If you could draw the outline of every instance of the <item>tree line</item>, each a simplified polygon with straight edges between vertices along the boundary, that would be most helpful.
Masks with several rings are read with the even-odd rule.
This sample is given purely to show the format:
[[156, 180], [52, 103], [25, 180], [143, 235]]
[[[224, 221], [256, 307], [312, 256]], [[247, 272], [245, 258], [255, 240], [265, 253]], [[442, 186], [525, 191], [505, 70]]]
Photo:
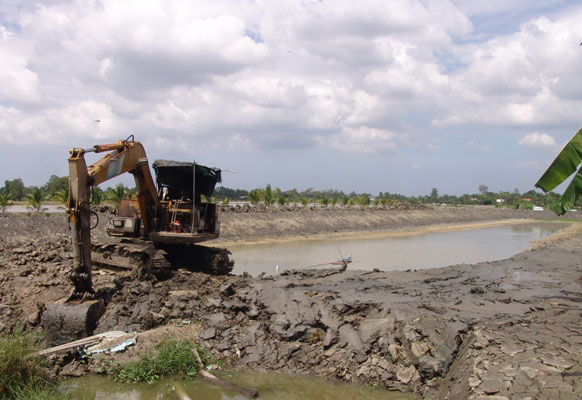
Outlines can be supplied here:
[[[41, 186], [25, 186], [21, 178], [4, 181], [4, 186], [0, 188], [0, 212], [5, 213], [7, 207], [14, 204], [14, 202], [23, 202], [31, 209], [39, 212], [43, 210], [43, 205], [50, 201], [66, 205], [69, 193], [68, 176], [59, 177], [53, 174], [49, 179], [47, 183]], [[116, 205], [119, 201], [135, 193], [136, 189], [127, 187], [121, 183], [113, 187], [104, 190], [98, 187], [92, 187], [91, 194], [91, 201], [92, 205], [99, 205], [106, 202]]]
[[464, 194], [460, 196], [444, 194], [440, 195], [437, 188], [433, 188], [429, 194], [422, 196], [406, 196], [401, 194], [386, 192], [379, 192], [376, 196], [369, 193], [357, 193], [353, 191], [349, 193], [334, 189], [326, 190], [315, 190], [311, 187], [301, 192], [294, 189], [283, 191], [279, 188], [268, 184], [263, 188], [257, 188], [249, 191], [241, 189], [233, 189], [225, 187], [218, 187], [214, 194], [217, 202], [248, 201], [253, 204], [261, 203], [269, 206], [275, 204], [283, 205], [298, 203], [305, 205], [309, 203], [320, 203], [326, 206], [341, 205], [345, 206], [354, 205], [367, 206], [372, 204], [377, 206], [381, 205], [388, 206], [398, 203], [423, 204], [470, 205], [497, 205], [518, 208], [532, 208], [536, 206], [548, 207], [557, 202], [560, 196], [552, 191], [546, 194], [532, 190], [522, 193], [517, 189], [511, 192], [505, 191], [491, 192], [486, 185], [479, 185], [477, 193], [469, 194]]
[[[511, 191], [490, 192], [486, 185], [479, 185], [477, 193], [458, 196], [445, 194], [441, 195], [436, 187], [429, 194], [422, 196], [408, 196], [387, 192], [379, 192], [376, 196], [369, 193], [344, 192], [336, 189], [318, 190], [311, 188], [301, 191], [295, 189], [283, 190], [268, 183], [266, 186], [249, 190], [228, 188], [223, 186], [216, 188], [213, 196], [204, 200], [216, 203], [229, 204], [230, 201], [246, 201], [255, 205], [262, 204], [269, 206], [277, 204], [281, 206], [318, 203], [326, 207], [347, 206], [390, 206], [398, 203], [464, 205], [495, 205], [519, 208], [532, 208], [536, 206], [550, 208], [558, 201], [560, 196], [553, 192], [543, 193], [532, 190], [521, 194], [518, 189]], [[43, 204], [51, 200], [65, 205], [68, 197], [68, 176], [59, 177], [52, 175], [45, 185], [26, 187], [21, 179], [5, 180], [4, 186], [0, 188], [0, 209], [3, 211], [14, 202], [26, 202], [32, 208], [40, 212]], [[98, 187], [92, 187], [91, 201], [94, 206], [107, 202], [116, 205], [119, 200], [134, 194], [136, 189], [120, 184], [104, 190]]]

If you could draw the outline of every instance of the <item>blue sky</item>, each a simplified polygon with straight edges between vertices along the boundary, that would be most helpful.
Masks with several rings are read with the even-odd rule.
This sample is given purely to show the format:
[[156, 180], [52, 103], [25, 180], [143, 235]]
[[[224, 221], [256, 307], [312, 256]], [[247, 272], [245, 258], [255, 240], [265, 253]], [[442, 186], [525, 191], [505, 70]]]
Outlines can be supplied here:
[[481, 183], [496, 191], [529, 190], [565, 142], [582, 126], [582, 25], [581, 2], [508, 0], [474, 1], [401, 0], [325, 1], [64, 1], [22, 2], [5, 0], [0, 5], [0, 181], [21, 177], [26, 185], [42, 185], [52, 175], [66, 175], [68, 149], [121, 140], [131, 134], [143, 142], [151, 162], [158, 158], [192, 161], [238, 171], [224, 176], [224, 186], [250, 189], [270, 183], [283, 189], [331, 188], [375, 194], [379, 192], [425, 195], [435, 186], [442, 194], [476, 193]]

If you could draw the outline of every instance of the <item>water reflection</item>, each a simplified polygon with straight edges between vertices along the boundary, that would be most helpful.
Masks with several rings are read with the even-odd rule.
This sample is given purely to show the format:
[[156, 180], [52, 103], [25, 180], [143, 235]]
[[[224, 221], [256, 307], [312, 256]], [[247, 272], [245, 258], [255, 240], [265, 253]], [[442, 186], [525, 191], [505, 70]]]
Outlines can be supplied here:
[[334, 261], [351, 254], [355, 262], [349, 268], [368, 270], [375, 268], [382, 270], [399, 270], [433, 268], [463, 263], [476, 263], [484, 261], [492, 261], [507, 258], [527, 249], [531, 241], [541, 238], [564, 228], [564, 223], [534, 223], [509, 225], [487, 228], [375, 239], [362, 239], [318, 240], [234, 246], [229, 247], [236, 264], [233, 272], [239, 274], [245, 271], [255, 276], [261, 273], [274, 274], [276, 265], [282, 270]]
[[[409, 400], [414, 398], [412, 395], [398, 392], [390, 392], [359, 385], [355, 385], [338, 382], [331, 382], [311, 377], [271, 373], [261, 373], [245, 371], [235, 373], [221, 372], [221, 377], [239, 385], [259, 390], [261, 400], [331, 400], [342, 399], [365, 400]], [[111, 400], [184, 399], [177, 393], [181, 391], [193, 399], [216, 400], [243, 400], [248, 398], [232, 391], [215, 386], [199, 379], [187, 380], [176, 378], [168, 378], [152, 384], [121, 384], [113, 382], [101, 376], [89, 376], [64, 382], [63, 389], [71, 394], [73, 399], [96, 400], [113, 399]]]

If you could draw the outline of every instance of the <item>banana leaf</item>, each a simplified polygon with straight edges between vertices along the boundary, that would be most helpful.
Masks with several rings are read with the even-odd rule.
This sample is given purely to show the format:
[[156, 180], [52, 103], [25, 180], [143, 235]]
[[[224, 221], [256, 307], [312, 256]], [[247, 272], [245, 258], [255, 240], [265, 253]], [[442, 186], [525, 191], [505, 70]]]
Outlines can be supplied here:
[[564, 147], [553, 162], [535, 185], [537, 187], [547, 192], [552, 190], [563, 182], [570, 176], [575, 173], [574, 177], [561, 197], [559, 202], [553, 209], [557, 214], [562, 215], [572, 208], [576, 201], [582, 194], [582, 168], [579, 168], [582, 161], [582, 129], [580, 129], [570, 140]]

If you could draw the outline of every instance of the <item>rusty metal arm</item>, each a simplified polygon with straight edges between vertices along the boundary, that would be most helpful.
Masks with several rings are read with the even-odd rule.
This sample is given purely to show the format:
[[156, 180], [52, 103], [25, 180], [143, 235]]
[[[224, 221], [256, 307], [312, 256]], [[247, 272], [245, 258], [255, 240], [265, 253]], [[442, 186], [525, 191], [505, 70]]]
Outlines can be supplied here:
[[98, 145], [93, 148], [96, 153], [108, 151], [111, 152], [89, 167], [88, 171], [89, 177], [89, 185], [96, 186], [108, 180], [127, 172], [131, 173], [134, 177], [137, 190], [137, 197], [144, 228], [144, 236], [148, 236], [152, 229], [152, 223], [156, 224], [156, 217], [159, 213], [161, 206], [156, 191], [155, 184], [150, 171], [146, 153], [141, 143], [127, 140], [104, 145]]
[[73, 251], [73, 269], [70, 277], [74, 285], [74, 291], [69, 300], [90, 297], [95, 293], [92, 286], [91, 269], [91, 251], [89, 186], [88, 182], [89, 178], [84, 156], [84, 151], [81, 149], [72, 149], [68, 160], [69, 166], [69, 194], [67, 206], [67, 212], [70, 216]]
[[[160, 205], [144, 149], [140, 142], [126, 140], [104, 145], [98, 145], [88, 149], [74, 148], [70, 151], [69, 164], [69, 196], [67, 206], [67, 212], [70, 216], [72, 233], [73, 255], [73, 269], [71, 276], [75, 289], [70, 299], [80, 299], [91, 297], [94, 293], [91, 276], [91, 245], [90, 222], [90, 187], [98, 185], [108, 180], [127, 172], [132, 173], [135, 179], [138, 193], [138, 202], [143, 222], [145, 236], [149, 235], [153, 224], [157, 223], [157, 217]], [[102, 158], [87, 168], [84, 156], [88, 152], [110, 152]]]

